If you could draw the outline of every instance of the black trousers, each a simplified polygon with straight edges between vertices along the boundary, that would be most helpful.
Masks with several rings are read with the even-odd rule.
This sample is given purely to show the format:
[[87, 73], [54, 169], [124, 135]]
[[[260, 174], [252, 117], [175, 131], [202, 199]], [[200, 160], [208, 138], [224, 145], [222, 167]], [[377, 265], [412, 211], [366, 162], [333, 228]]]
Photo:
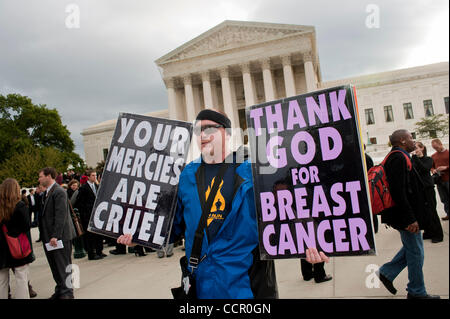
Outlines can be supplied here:
[[55, 291], [55, 296], [73, 296], [73, 288], [71, 284], [72, 264], [71, 258], [72, 252], [72, 241], [63, 241], [63, 248], [50, 251], [50, 252], [46, 250], [44, 242], [44, 249], [52, 274], [54, 280], [56, 284]]
[[426, 238], [438, 240], [443, 240], [443, 231], [441, 223], [436, 208], [437, 204], [435, 191], [433, 186], [433, 188], [425, 188], [424, 190], [427, 201], [431, 204], [426, 212], [428, 214], [427, 218], [427, 222], [424, 228], [424, 237]]
[[83, 236], [84, 238], [85, 249], [87, 250], [88, 256], [88, 257], [92, 258], [96, 255], [101, 255], [103, 250], [103, 236], [87, 231], [86, 232]]
[[319, 280], [325, 277], [326, 275], [324, 268], [324, 262], [314, 264], [314, 265], [308, 262], [304, 259], [300, 259], [301, 263], [301, 269], [302, 275], [305, 280], [309, 280], [312, 278], [316, 279], [314, 280]]

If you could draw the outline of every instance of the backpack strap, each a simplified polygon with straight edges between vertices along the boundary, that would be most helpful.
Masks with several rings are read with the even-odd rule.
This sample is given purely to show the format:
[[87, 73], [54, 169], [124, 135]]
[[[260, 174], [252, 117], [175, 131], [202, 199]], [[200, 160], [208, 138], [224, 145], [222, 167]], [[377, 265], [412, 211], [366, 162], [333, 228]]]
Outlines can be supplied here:
[[412, 163], [410, 158], [403, 152], [399, 150], [394, 150], [390, 152], [389, 152], [384, 159], [381, 164], [383, 167], [385, 164], [385, 163], [389, 157], [392, 153], [396, 153], [397, 152], [403, 154], [406, 160], [408, 172], [412, 170]]

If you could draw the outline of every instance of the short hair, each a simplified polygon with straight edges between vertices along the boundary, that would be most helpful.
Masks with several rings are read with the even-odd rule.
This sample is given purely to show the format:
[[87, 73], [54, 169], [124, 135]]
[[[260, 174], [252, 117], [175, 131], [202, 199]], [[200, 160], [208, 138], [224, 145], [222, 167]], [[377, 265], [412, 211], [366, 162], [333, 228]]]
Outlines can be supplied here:
[[96, 173], [97, 172], [93, 169], [90, 169], [86, 171], [86, 176], [89, 177], [92, 173]]
[[441, 145], [442, 145], [442, 141], [438, 138], [434, 138], [436, 139], [432, 139], [431, 143], [435, 143]]
[[392, 146], [397, 146], [401, 143], [401, 139], [404, 138], [407, 133], [409, 133], [409, 131], [405, 129], [401, 129], [394, 131], [390, 137], [389, 135], [389, 139]]
[[56, 170], [52, 167], [47, 167], [42, 169], [38, 172], [40, 173], [41, 172], [46, 176], [47, 176], [51, 175], [52, 179], [55, 179], [57, 175], [57, 174]]

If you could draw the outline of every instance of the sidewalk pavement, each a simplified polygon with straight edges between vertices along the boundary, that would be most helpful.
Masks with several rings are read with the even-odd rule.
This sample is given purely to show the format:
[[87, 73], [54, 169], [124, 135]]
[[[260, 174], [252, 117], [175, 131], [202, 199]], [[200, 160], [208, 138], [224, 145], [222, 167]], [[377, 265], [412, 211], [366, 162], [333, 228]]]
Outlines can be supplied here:
[[[301, 276], [299, 259], [276, 260], [276, 270], [280, 299], [327, 298], [406, 298], [407, 272], [406, 268], [393, 283], [398, 291], [396, 296], [391, 295], [377, 279], [374, 272], [379, 266], [392, 259], [401, 247], [399, 232], [391, 228], [386, 229], [384, 224], [380, 224], [379, 231], [376, 235], [377, 256], [341, 257], [331, 258], [330, 263], [325, 265], [326, 272], [333, 276], [333, 280], [318, 284], [313, 281], [305, 282]], [[79, 272], [79, 283], [75, 282], [75, 298], [80, 299], [172, 299], [170, 288], [180, 286], [179, 258], [184, 254], [180, 246], [174, 249], [174, 255], [169, 258], [158, 258], [155, 252], [143, 257], [137, 257], [133, 254], [119, 255], [110, 255], [109, 250], [115, 248], [105, 246], [104, 251], [108, 256], [101, 260], [91, 261], [86, 258], [72, 260]], [[430, 240], [424, 240], [425, 253], [424, 274], [427, 293], [439, 295], [443, 298], [449, 298], [449, 221], [442, 221], [444, 232], [444, 242], [432, 244]], [[42, 243], [34, 243], [38, 236], [38, 228], [32, 228], [33, 246], [36, 259], [30, 266], [30, 278], [32, 286], [37, 293], [36, 299], [47, 299], [53, 294], [55, 285], [43, 249]], [[444, 216], [442, 204], [438, 203], [440, 217]]]

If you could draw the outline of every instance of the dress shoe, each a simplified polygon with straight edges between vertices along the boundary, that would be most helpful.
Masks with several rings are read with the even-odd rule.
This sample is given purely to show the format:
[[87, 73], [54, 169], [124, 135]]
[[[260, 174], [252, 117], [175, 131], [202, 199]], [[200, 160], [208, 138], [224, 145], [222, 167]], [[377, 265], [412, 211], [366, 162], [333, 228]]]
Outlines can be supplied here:
[[38, 243], [36, 242], [41, 242], [42, 241], [40, 238], [34, 242]]
[[444, 221], [445, 221], [449, 220], [449, 216], [448, 215], [442, 218], [440, 218]]
[[314, 279], [316, 283], [320, 283], [332, 280], [332, 276], [328, 275], [325, 276], [319, 279]]
[[72, 295], [62, 295], [57, 298], [58, 299], [62, 300], [67, 299], [74, 299], [74, 296]]
[[440, 299], [440, 296], [436, 295], [429, 295], [429, 294], [422, 296], [418, 296], [412, 295], [408, 293], [407, 295], [407, 299]]
[[88, 257], [88, 260], [98, 260], [102, 259], [102, 257], [98, 255], [96, 255]]
[[395, 287], [393, 285], [392, 281], [391, 281], [378, 271], [375, 272], [375, 273], [379, 278], [381, 282], [382, 282], [385, 287], [390, 293], [395, 295], [397, 291]]
[[102, 253], [98, 255], [102, 258], [107, 257], [107, 255], [103, 253]]
[[432, 243], [438, 243], [443, 241], [443, 239], [437, 239], [433, 238], [432, 241]]
[[110, 250], [109, 253], [113, 255], [119, 255], [126, 254], [126, 251], [122, 252], [123, 251], [119, 251], [116, 249], [112, 250]]
[[310, 281], [313, 277], [303, 277], [303, 280], [306, 281]]

